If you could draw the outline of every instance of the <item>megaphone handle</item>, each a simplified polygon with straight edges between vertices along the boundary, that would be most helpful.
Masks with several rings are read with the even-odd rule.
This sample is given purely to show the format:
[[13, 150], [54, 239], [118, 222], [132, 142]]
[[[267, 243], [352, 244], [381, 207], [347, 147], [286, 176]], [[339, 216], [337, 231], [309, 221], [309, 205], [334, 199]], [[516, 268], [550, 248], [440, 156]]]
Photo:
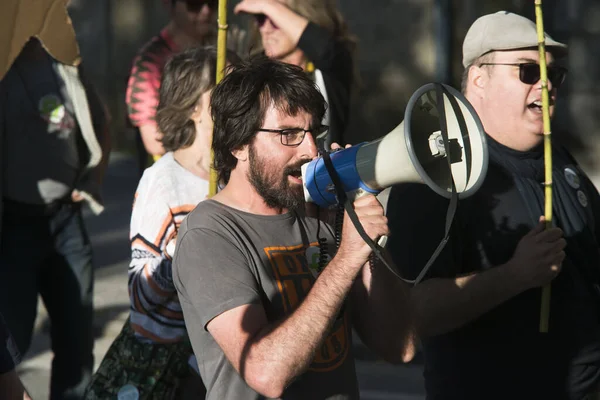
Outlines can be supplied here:
[[400, 279], [406, 281], [387, 261], [381, 252], [382, 248], [372, 240], [365, 231], [358, 218], [351, 201], [345, 194], [340, 178], [332, 163], [329, 153], [325, 152], [323, 155], [324, 164], [330, 176], [335, 188], [338, 198], [339, 204], [343, 206], [353, 224], [360, 235], [372, 250], [374, 255], [386, 266], [391, 273]]

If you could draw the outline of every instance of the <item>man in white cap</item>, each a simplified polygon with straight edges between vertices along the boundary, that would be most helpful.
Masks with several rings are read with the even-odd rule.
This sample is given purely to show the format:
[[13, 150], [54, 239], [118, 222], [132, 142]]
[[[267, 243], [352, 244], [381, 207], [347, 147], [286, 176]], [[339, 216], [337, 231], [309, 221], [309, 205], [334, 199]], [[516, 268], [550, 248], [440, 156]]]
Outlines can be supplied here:
[[[561, 399], [578, 400], [594, 398], [600, 375], [600, 334], [599, 309], [600, 259], [598, 236], [600, 232], [600, 196], [574, 159], [562, 148], [555, 145], [553, 175], [554, 201], [553, 228], [545, 229], [541, 217], [544, 213], [544, 169], [540, 71], [535, 23], [525, 18], [506, 11], [480, 17], [467, 32], [463, 47], [463, 91], [480, 117], [487, 136], [489, 167], [485, 182], [474, 196], [460, 201], [449, 243], [430, 270], [425, 281], [412, 290], [415, 317], [422, 343], [425, 362], [425, 380], [428, 400]], [[406, 184], [392, 188], [388, 205], [391, 235], [388, 244], [396, 265], [405, 268], [405, 275], [414, 278], [430, 256], [443, 233], [447, 201], [422, 185]], [[566, 70], [556, 65], [556, 59], [566, 53], [566, 46], [546, 35], [550, 104], [550, 113], [554, 111], [557, 89], [564, 81]], [[545, 284], [552, 284], [549, 333], [539, 331], [541, 289]]]

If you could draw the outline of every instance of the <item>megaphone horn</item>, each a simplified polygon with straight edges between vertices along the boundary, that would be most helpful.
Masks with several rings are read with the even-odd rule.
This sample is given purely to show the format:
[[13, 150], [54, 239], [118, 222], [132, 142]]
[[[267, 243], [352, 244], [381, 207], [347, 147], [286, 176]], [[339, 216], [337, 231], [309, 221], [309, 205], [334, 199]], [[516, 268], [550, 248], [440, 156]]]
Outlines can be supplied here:
[[[483, 182], [487, 171], [488, 155], [485, 134], [480, 120], [468, 100], [460, 93], [446, 84], [430, 83], [419, 88], [410, 98], [405, 112], [404, 119], [396, 128], [383, 137], [371, 142], [364, 142], [348, 148], [332, 152], [330, 156], [334, 169], [338, 174], [345, 193], [355, 198], [366, 193], [377, 194], [387, 187], [404, 182], [424, 183], [441, 196], [451, 198], [453, 182], [459, 198], [465, 198], [476, 192]], [[338, 203], [335, 187], [324, 164], [323, 158], [319, 157], [302, 166], [302, 173], [305, 200], [324, 207]]]

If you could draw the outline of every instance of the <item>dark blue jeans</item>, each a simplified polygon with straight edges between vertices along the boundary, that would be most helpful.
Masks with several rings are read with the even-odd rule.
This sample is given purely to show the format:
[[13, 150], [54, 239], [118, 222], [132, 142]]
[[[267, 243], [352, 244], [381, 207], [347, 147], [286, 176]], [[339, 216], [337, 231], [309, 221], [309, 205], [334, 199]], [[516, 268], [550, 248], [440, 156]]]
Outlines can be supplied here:
[[84, 227], [80, 206], [72, 203], [62, 203], [51, 209], [45, 207], [5, 201], [0, 242], [0, 309], [23, 356], [30, 345], [37, 312], [37, 299], [40, 295], [49, 314], [53, 354], [50, 394], [51, 400], [80, 399], [91, 377], [93, 366], [93, 274], [91, 245]]

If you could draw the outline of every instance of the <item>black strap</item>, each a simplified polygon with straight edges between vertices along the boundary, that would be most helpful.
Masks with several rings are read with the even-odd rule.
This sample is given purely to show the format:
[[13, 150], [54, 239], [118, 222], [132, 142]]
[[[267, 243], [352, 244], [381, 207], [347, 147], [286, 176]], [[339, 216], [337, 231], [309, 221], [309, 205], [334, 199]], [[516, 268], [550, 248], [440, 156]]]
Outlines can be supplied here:
[[[447, 122], [445, 112], [444, 94], [449, 98], [454, 111], [457, 117], [459, 126], [462, 130], [466, 125], [461, 111], [457, 104], [453, 100], [453, 96], [440, 84], [436, 82], [436, 98], [439, 110], [441, 134], [443, 139], [448, 167], [451, 171], [451, 164], [452, 164], [447, 127]], [[452, 173], [450, 174], [452, 191], [450, 201], [446, 215], [445, 224], [445, 233], [443, 238], [422, 270], [414, 281], [406, 281], [416, 285], [422, 280], [441, 252], [449, 241], [452, 225], [458, 204], [458, 195]]]
[[405, 280], [386, 260], [383, 256], [382, 252], [383, 248], [373, 241], [364, 230], [353, 207], [353, 203], [347, 196], [343, 189], [343, 187], [338, 174], [334, 167], [328, 152], [323, 153], [324, 164], [326, 167], [334, 185], [339, 203], [343, 204], [346, 211], [362, 239], [367, 243], [372, 250], [374, 255], [396, 276], [400, 279]]
[[[451, 194], [450, 203], [447, 211], [445, 225], [445, 235], [428, 261], [415, 280], [410, 280], [403, 278], [399, 273], [385, 258], [382, 253], [383, 248], [373, 241], [367, 234], [361, 224], [350, 200], [344, 191], [341, 181], [337, 172], [334, 167], [329, 154], [327, 151], [323, 151], [323, 156], [324, 164], [331, 178], [335, 188], [339, 203], [343, 204], [348, 215], [360, 235], [372, 250], [374, 255], [386, 266], [391, 273], [400, 279], [410, 284], [416, 285], [422, 280], [441, 252], [449, 240], [452, 225], [458, 204], [458, 195], [452, 174], [450, 174], [451, 180]], [[440, 127], [445, 149], [448, 166], [451, 172], [451, 157], [446, 118], [445, 113], [444, 94], [449, 98], [454, 111], [458, 119], [458, 123], [461, 128], [466, 127], [466, 124], [459, 107], [453, 99], [451, 94], [441, 84], [435, 83], [437, 100], [440, 111]]]

